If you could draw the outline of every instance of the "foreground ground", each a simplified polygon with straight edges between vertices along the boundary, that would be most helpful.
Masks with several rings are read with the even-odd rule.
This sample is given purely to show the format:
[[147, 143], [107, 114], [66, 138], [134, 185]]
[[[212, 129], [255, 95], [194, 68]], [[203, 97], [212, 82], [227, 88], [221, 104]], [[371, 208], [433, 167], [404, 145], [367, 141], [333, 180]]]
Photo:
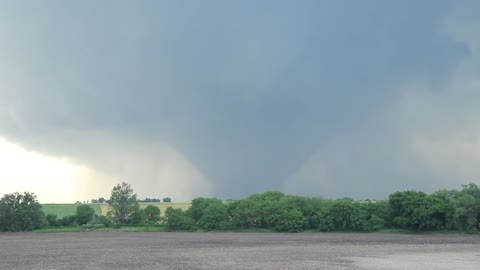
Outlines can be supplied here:
[[0, 234], [0, 269], [192, 269], [387, 269], [478, 269], [480, 262], [480, 236], [444, 235], [394, 235], [372, 234], [271, 234], [249, 233], [170, 233], [106, 232], [79, 232], [75, 233], [8, 233]]

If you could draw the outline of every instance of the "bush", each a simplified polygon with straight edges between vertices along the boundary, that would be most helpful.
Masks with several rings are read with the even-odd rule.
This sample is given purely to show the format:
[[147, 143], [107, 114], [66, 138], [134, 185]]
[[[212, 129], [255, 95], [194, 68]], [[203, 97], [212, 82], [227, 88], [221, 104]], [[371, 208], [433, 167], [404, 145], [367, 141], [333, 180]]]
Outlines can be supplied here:
[[54, 227], [59, 225], [58, 222], [57, 215], [51, 214], [47, 214], [45, 220], [46, 218], [46, 225], [50, 227]]
[[324, 212], [319, 212], [321, 213], [316, 214], [315, 219], [317, 227], [318, 230], [324, 232], [334, 231], [335, 229], [335, 224], [333, 219], [329, 214]]
[[35, 194], [26, 192], [24, 194], [16, 193], [4, 195], [0, 200], [0, 231], [24, 231], [42, 228], [45, 224], [45, 216], [41, 209], [41, 205], [37, 201]]
[[76, 215], [69, 215], [71, 216], [66, 216], [58, 220], [58, 224], [61, 226], [65, 227], [78, 226], [77, 218]]
[[362, 230], [367, 232], [376, 231], [380, 230], [380, 229], [384, 228], [385, 223], [384, 219], [381, 218], [375, 215], [366, 216], [362, 223]]
[[93, 208], [91, 206], [83, 204], [84, 205], [79, 205], [76, 210], [76, 217], [78, 225], [83, 225], [89, 223], [93, 221], [95, 217], [95, 212]]
[[198, 225], [203, 229], [208, 230], [227, 230], [231, 228], [229, 220], [229, 216], [227, 212], [227, 207], [223, 203], [219, 204], [211, 204], [205, 208], [202, 215], [198, 221]]
[[284, 209], [286, 210], [281, 211], [279, 217], [279, 218], [276, 223], [274, 229], [280, 232], [298, 232], [303, 231], [307, 221], [303, 214], [300, 210], [296, 209], [288, 209], [290, 210]]
[[99, 216], [98, 220], [99, 222], [100, 223], [106, 227], [111, 227], [114, 223], [113, 224], [113, 219], [109, 216], [105, 216], [101, 215], [103, 216]]
[[191, 217], [190, 214], [186, 212], [181, 209], [175, 209], [171, 207], [168, 207], [165, 211], [165, 219], [167, 227], [172, 230], [192, 230], [196, 227], [194, 225], [194, 221]]
[[329, 214], [333, 220], [335, 225], [335, 230], [350, 231], [362, 231], [362, 214], [360, 210], [359, 204], [351, 201], [343, 200], [338, 200], [340, 201], [335, 201], [330, 210]]
[[250, 229], [254, 229], [262, 227], [263, 221], [263, 202], [259, 195], [255, 194], [245, 199], [238, 201], [232, 202], [228, 204], [228, 210], [229, 214], [232, 218], [232, 222], [235, 227]]
[[144, 210], [145, 217], [147, 225], [148, 224], [157, 224], [160, 220], [160, 215], [161, 213], [159, 208], [153, 205], [148, 205]]
[[131, 225], [139, 225], [144, 224], [144, 222], [146, 218], [145, 212], [141, 209], [135, 209], [130, 215], [128, 219], [128, 224]]

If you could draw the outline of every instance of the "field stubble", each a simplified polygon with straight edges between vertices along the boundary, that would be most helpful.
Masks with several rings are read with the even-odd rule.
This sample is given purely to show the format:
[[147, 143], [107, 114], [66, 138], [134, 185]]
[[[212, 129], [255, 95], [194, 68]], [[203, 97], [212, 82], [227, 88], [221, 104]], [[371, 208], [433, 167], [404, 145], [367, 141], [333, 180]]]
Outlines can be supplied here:
[[138, 233], [116, 232], [85, 232], [81, 233], [10, 233], [0, 234], [0, 269], [152, 269], [346, 269], [462, 269], [466, 270], [477, 269], [480, 264], [480, 237], [464, 235], [397, 235], [375, 234], [344, 234], [328, 233], [324, 234], [234, 233]]

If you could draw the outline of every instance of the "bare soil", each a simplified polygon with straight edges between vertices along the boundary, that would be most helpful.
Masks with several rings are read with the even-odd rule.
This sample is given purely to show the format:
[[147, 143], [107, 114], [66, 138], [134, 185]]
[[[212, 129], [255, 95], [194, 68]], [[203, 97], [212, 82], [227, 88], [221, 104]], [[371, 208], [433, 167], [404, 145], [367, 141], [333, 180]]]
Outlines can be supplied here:
[[81, 232], [77, 233], [0, 233], [0, 269], [128, 269], [291, 269], [466, 269], [480, 269], [480, 237], [469, 235], [409, 235], [309, 233], [302, 234], [226, 233], [150, 233], [128, 232]]

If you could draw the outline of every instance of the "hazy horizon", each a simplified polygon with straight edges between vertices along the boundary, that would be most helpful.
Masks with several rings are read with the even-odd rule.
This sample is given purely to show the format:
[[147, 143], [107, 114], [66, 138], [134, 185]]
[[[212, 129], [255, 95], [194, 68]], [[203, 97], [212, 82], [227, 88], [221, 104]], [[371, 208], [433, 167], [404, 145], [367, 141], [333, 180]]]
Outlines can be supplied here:
[[70, 2], [50, 0], [46, 1], [0, 1], [0, 194], [30, 191], [37, 193], [41, 202], [76, 202], [109, 195], [112, 187], [123, 181], [130, 183], [140, 197], [171, 197], [175, 201], [189, 201], [196, 197], [242, 198], [253, 193], [276, 190], [291, 194], [329, 198], [381, 199], [396, 191], [411, 189], [429, 192], [441, 189], [457, 189], [470, 182], [480, 184], [480, 105], [480, 25], [480, 2], [447, 0], [431, 1], [257, 1], [92, 1]]

